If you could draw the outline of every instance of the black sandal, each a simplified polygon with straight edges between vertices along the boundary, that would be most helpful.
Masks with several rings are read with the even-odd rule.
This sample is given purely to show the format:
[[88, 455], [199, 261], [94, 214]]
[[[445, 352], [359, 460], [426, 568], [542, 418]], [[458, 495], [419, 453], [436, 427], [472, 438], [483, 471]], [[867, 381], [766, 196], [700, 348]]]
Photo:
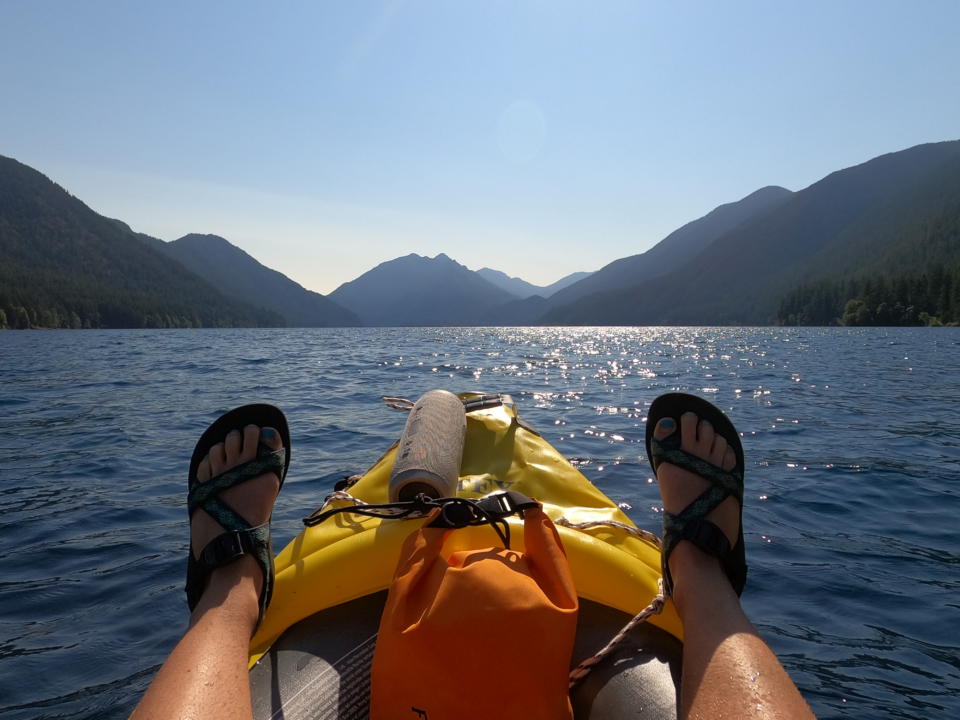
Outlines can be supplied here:
[[[661, 463], [666, 462], [700, 476], [712, 485], [678, 514], [664, 512], [664, 532], [662, 554], [662, 572], [667, 592], [672, 593], [673, 584], [668, 565], [669, 556], [680, 541], [688, 540], [708, 554], [718, 558], [737, 595], [741, 594], [745, 585], [747, 570], [742, 524], [744, 461], [743, 447], [738, 432], [721, 410], [706, 400], [689, 394], [671, 393], [656, 398], [649, 411], [646, 429], [646, 445], [648, 458], [655, 472]], [[680, 416], [687, 412], [692, 412], [713, 425], [714, 431], [725, 439], [736, 456], [736, 465], [732, 470], [726, 471], [681, 449]], [[728, 496], [734, 496], [740, 504], [740, 528], [736, 544], [732, 548], [726, 535], [712, 522], [705, 518]], [[654, 439], [654, 430], [661, 419], [668, 417], [674, 419], [676, 430], [661, 441]]]
[[[253, 404], [234, 409], [222, 416], [207, 428], [198, 441], [191, 458], [188, 480], [188, 512], [190, 517], [200, 507], [224, 528], [224, 532], [213, 539], [203, 548], [198, 559], [194, 558], [192, 543], [188, 555], [187, 579], [185, 589], [190, 611], [197, 606], [212, 571], [248, 554], [252, 555], [264, 572], [264, 580], [259, 599], [258, 626], [272, 597], [274, 571], [269, 519], [264, 524], [254, 527], [218, 496], [223, 491], [269, 472], [276, 474], [282, 487], [290, 462], [290, 435], [285, 416], [277, 407], [265, 404]], [[275, 451], [260, 442], [255, 458], [201, 483], [197, 478], [197, 468], [212, 446], [223, 441], [230, 430], [241, 430], [249, 424], [274, 428], [281, 435], [282, 447]]]

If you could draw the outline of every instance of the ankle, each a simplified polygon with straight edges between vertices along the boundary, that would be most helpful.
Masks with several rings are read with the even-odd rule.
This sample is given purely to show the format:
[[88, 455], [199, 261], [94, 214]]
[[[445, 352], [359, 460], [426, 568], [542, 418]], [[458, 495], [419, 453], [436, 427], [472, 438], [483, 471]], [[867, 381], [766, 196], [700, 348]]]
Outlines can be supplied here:
[[707, 554], [689, 542], [681, 542], [673, 551], [669, 560], [670, 570], [673, 581], [672, 597], [681, 619], [689, 613], [697, 610], [704, 603], [715, 604], [728, 600], [739, 605], [739, 601], [717, 558]]
[[251, 556], [245, 556], [212, 572], [208, 584], [191, 616], [191, 625], [195, 624], [203, 616], [210, 614], [229, 619], [229, 623], [247, 627], [251, 636], [259, 617], [259, 593], [262, 582], [262, 570]]

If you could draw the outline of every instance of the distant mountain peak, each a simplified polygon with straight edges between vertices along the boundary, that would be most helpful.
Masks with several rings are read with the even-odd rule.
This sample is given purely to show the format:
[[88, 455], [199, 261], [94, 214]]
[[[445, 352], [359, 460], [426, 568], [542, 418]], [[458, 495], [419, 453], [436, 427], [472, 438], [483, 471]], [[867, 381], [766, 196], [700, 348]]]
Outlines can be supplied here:
[[557, 292], [589, 276], [591, 272], [578, 272], [570, 274], [547, 286], [536, 286], [518, 277], [511, 276], [502, 271], [487, 267], [483, 267], [475, 272], [493, 284], [521, 299], [536, 296], [543, 298], [548, 298]]
[[215, 234], [207, 233], [189, 233], [172, 242], [178, 242], [182, 241], [195, 242], [203, 241], [208, 242], [224, 243], [232, 245], [230, 242], [223, 237]]
[[382, 263], [351, 281], [343, 284], [330, 295], [332, 299], [355, 313], [367, 324], [394, 326], [439, 326], [483, 324], [487, 312], [492, 308], [514, 299], [513, 295], [509, 294], [443, 253], [430, 258], [411, 253]]
[[772, 193], [777, 194], [784, 195], [792, 193], [793, 191], [778, 185], [766, 185], [747, 195], [744, 199], [756, 196], [762, 194], [768, 194]]

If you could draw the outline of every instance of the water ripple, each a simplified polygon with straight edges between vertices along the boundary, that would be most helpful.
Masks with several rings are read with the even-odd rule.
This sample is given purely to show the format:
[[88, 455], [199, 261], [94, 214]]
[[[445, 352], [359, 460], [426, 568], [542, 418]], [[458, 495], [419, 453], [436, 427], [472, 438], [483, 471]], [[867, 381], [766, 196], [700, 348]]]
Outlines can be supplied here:
[[272, 401], [286, 411], [293, 431], [293, 465], [274, 517], [275, 545], [286, 542], [339, 478], [365, 469], [401, 431], [406, 416], [382, 408], [380, 395], [416, 396], [433, 388], [511, 392], [526, 418], [644, 528], [659, 532], [662, 508], [644, 450], [645, 413], [658, 393], [679, 389], [704, 395], [730, 413], [743, 434], [748, 468], [744, 530], [752, 567], [744, 604], [820, 717], [894, 718], [960, 715], [960, 648], [947, 628], [960, 627], [960, 541], [954, 529], [960, 509], [960, 415], [960, 331], [953, 329], [560, 328], [388, 329], [353, 330], [66, 331], [0, 333], [0, 499], [0, 718], [120, 718], [128, 714], [187, 623], [182, 588], [188, 534], [183, 500], [187, 459], [199, 432], [222, 412], [243, 402]]

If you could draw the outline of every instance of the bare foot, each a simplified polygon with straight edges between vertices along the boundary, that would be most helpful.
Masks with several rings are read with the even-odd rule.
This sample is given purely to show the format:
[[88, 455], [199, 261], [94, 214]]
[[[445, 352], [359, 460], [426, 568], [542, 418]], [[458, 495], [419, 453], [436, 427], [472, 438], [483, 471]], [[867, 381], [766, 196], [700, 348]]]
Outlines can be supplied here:
[[[725, 470], [732, 470], [736, 464], [736, 455], [722, 436], [716, 433], [710, 421], [702, 420], [693, 412], [686, 412], [680, 418], [681, 449]], [[725, 578], [718, 559], [703, 552], [689, 541], [681, 541], [675, 548], [668, 561], [674, 584], [673, 596], [679, 608], [687, 588], [695, 584], [693, 573], [697, 574], [698, 584], [705, 570], [709, 578], [717, 577]], [[676, 515], [710, 487], [710, 483], [698, 475], [665, 462], [659, 465], [657, 476], [665, 510]], [[725, 534], [733, 548], [739, 538], [740, 506], [735, 497], [728, 497], [706, 517]], [[661, 441], [677, 431], [676, 424], [672, 418], [662, 418], [656, 426], [653, 437]]]
[[[283, 447], [279, 432], [272, 428], [261, 428], [255, 425], [248, 425], [241, 430], [231, 430], [222, 443], [214, 444], [197, 468], [197, 480], [201, 483], [255, 458], [260, 442], [274, 451]], [[253, 526], [261, 525], [270, 519], [280, 483], [276, 474], [269, 472], [223, 491], [218, 497], [231, 507]], [[212, 571], [208, 586], [219, 585], [235, 588], [239, 577], [251, 578], [253, 583], [242, 583], [252, 589], [255, 605], [263, 584], [263, 572], [253, 557], [246, 555], [238, 560]], [[224, 532], [224, 528], [201, 508], [194, 512], [191, 519], [192, 551], [196, 559], [207, 543]], [[205, 591], [197, 612], [206, 605], [203, 601], [210, 592]]]

